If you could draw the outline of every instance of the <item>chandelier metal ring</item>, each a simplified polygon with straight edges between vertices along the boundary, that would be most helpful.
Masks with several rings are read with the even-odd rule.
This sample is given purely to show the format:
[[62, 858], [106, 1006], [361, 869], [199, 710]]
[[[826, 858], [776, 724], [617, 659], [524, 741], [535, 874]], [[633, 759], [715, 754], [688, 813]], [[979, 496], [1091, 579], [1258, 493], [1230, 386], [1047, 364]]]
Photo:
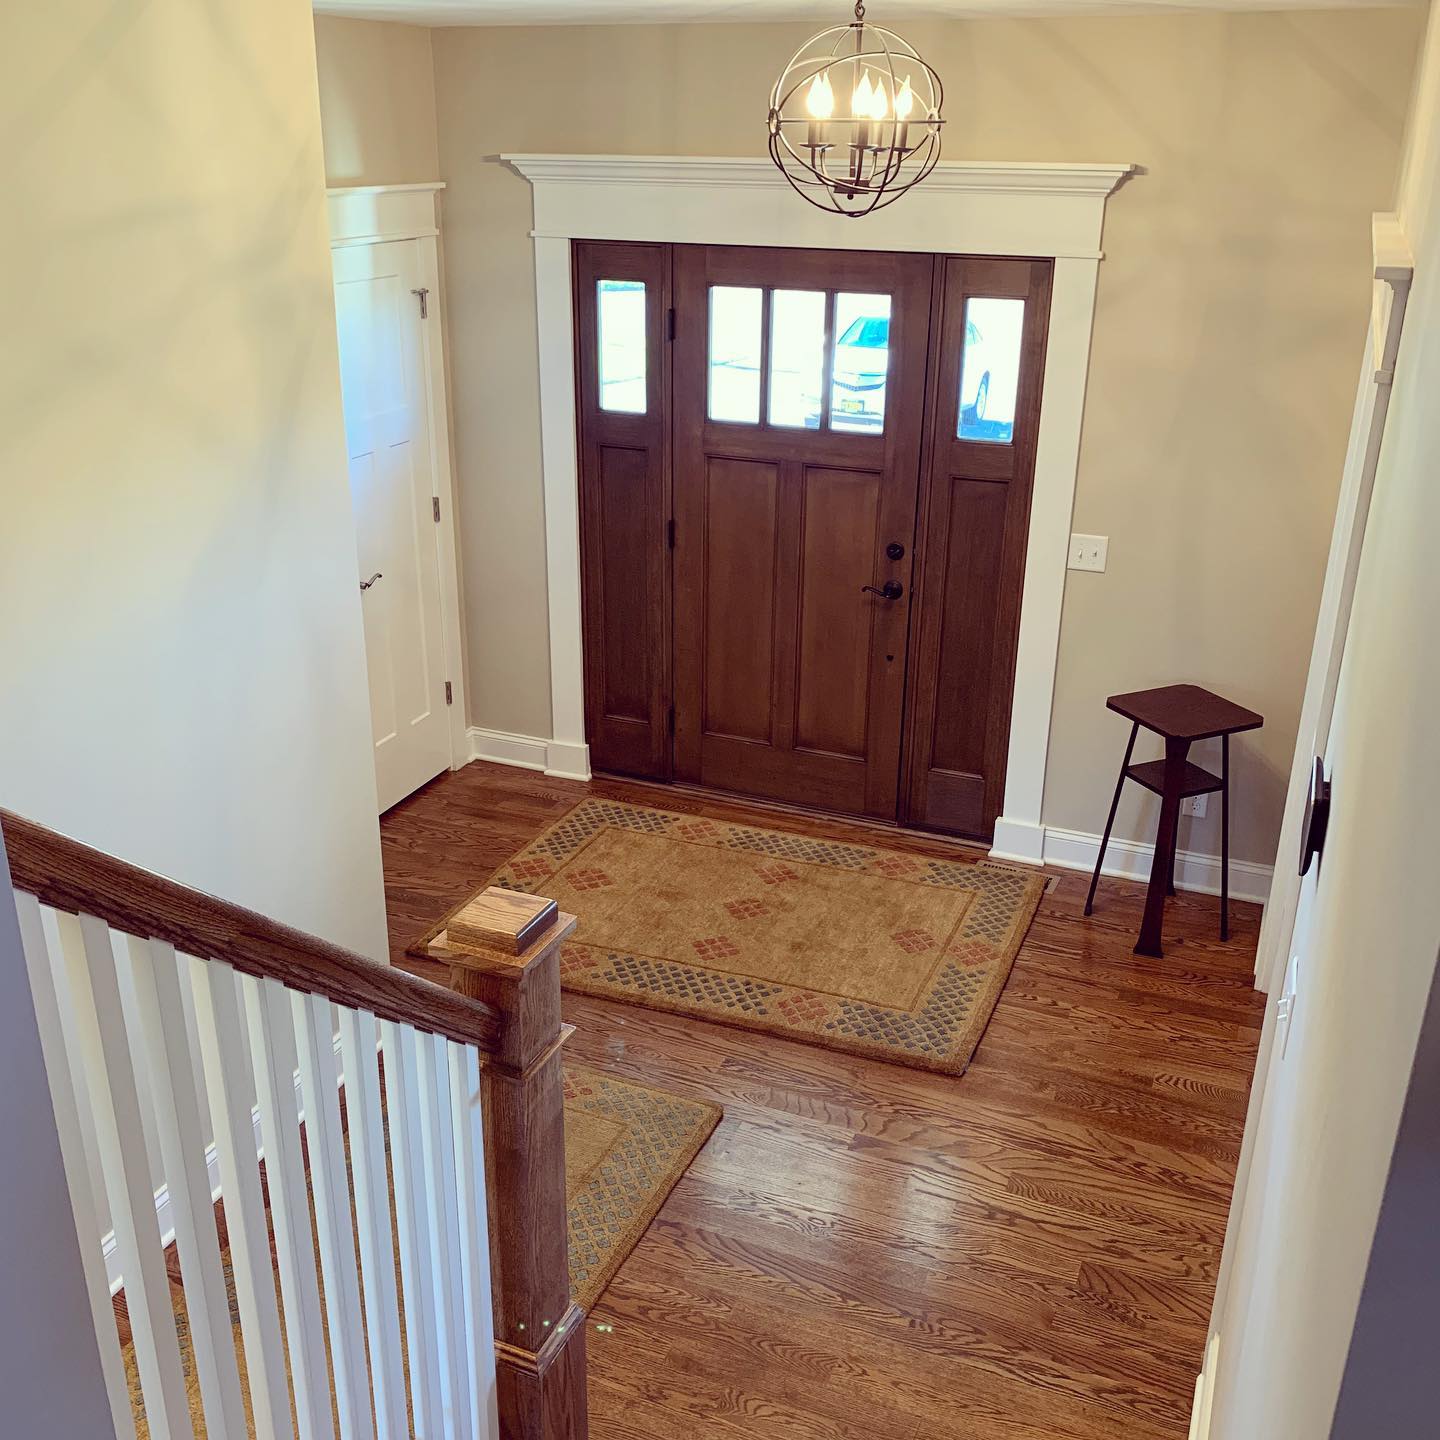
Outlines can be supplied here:
[[[865, 20], [865, 4], [856, 3], [854, 22], [830, 27], [814, 35], [794, 53], [772, 89], [768, 124], [770, 157], [796, 191], [810, 203], [830, 212], [856, 218], [893, 202], [929, 175], [940, 158], [943, 86], [937, 71], [907, 42], [894, 32]], [[849, 92], [849, 114], [835, 114], [837, 79], [841, 93]]]

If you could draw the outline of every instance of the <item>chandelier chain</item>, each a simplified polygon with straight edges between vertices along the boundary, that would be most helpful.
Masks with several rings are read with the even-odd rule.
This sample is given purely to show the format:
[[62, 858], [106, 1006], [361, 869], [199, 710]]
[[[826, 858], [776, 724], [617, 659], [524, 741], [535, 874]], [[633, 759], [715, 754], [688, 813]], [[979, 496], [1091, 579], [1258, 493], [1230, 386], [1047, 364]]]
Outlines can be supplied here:
[[865, 6], [862, 0], [856, 0], [854, 7], [854, 11], [856, 23], [863, 23], [865, 14]]

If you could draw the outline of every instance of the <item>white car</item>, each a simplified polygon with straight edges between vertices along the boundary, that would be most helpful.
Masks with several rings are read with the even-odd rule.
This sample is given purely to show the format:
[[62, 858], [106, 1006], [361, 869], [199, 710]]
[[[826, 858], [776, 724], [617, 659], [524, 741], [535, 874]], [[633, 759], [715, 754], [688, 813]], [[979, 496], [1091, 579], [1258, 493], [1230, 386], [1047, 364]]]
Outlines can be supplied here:
[[[840, 336], [835, 349], [832, 400], [832, 427], [843, 429], [879, 429], [883, 427], [885, 386], [888, 372], [889, 317], [882, 315], [858, 316]], [[985, 421], [991, 380], [983, 336], [973, 321], [967, 321], [961, 392], [961, 420], [969, 424]], [[816, 396], [810, 424], [814, 427], [819, 422], [819, 404]]]

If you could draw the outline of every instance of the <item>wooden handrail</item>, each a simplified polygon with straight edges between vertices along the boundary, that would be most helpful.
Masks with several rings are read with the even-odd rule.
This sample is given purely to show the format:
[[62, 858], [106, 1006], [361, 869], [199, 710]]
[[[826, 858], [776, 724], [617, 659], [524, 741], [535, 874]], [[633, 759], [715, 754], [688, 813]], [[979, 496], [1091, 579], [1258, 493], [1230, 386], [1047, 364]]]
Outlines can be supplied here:
[[438, 1034], [494, 1057], [500, 1050], [507, 1026], [497, 1007], [346, 950], [244, 908], [117, 859], [0, 808], [0, 836], [8, 854], [13, 886], [58, 910], [95, 916], [114, 928], [139, 937], [164, 940], [183, 953], [205, 960], [218, 959], [251, 976], [273, 979], [292, 989], [318, 994], [341, 1006], [372, 1011], [377, 1017]]

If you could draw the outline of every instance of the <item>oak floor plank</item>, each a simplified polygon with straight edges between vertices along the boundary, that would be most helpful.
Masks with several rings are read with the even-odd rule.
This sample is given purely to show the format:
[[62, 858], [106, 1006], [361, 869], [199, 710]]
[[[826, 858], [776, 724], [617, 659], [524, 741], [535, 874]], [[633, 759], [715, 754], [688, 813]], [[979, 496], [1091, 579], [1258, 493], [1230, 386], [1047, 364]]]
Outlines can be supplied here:
[[[1231, 942], [1219, 943], [1214, 897], [1179, 894], [1167, 908], [1165, 958], [1133, 956], [1145, 886], [1102, 880], [1093, 917], [1082, 916], [1087, 876], [1056, 872], [968, 1074], [942, 1077], [705, 1022], [567, 993], [574, 1058], [619, 1076], [721, 1103], [726, 1117], [594, 1309], [589, 1347], [592, 1436], [613, 1440], [1183, 1440], [1203, 1346], [1264, 1006], [1251, 983], [1259, 907], [1234, 904]], [[434, 782], [381, 818], [392, 956], [400, 964], [410, 942], [587, 794], [928, 855], [980, 858], [984, 851], [932, 836], [612, 778], [584, 784], [478, 762]]]

